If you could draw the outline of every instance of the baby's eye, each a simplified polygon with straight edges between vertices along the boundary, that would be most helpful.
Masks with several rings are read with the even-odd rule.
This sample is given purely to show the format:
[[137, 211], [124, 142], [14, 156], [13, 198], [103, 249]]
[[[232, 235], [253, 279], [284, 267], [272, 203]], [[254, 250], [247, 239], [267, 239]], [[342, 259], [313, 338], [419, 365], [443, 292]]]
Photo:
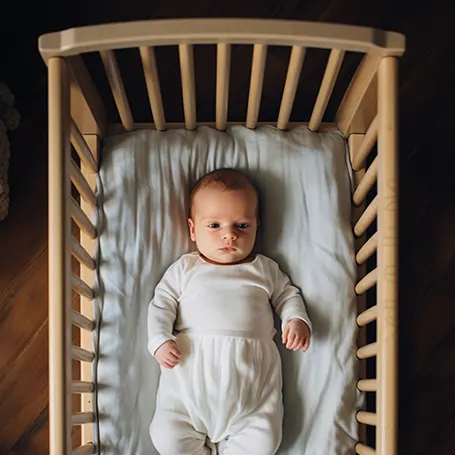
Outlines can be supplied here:
[[239, 229], [245, 229], [249, 227], [249, 224], [247, 223], [239, 223], [235, 226]]
[[207, 226], [212, 229], [216, 229], [220, 227], [220, 224], [218, 223], [212, 223]]

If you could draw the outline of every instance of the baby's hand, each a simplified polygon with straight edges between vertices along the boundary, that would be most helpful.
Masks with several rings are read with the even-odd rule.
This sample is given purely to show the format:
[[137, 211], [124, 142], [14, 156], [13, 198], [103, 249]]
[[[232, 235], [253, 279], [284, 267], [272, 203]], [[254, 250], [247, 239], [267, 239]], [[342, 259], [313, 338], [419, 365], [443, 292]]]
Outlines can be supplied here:
[[181, 358], [181, 353], [177, 346], [175, 342], [170, 340], [162, 344], [155, 352], [155, 357], [159, 364], [166, 368], [171, 369], [175, 367], [179, 362]]
[[306, 352], [310, 345], [310, 330], [307, 324], [303, 320], [295, 318], [288, 321], [282, 336], [282, 341], [288, 349], [296, 351], [301, 350], [304, 352]]

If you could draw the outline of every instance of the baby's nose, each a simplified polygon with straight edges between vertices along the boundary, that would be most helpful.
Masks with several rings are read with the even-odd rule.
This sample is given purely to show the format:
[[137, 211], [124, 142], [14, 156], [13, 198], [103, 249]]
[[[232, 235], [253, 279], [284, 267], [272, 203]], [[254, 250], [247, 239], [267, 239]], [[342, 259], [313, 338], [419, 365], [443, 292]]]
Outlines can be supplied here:
[[225, 231], [224, 230], [223, 237], [222, 235], [223, 240], [236, 240], [237, 238], [237, 236], [234, 231], [235, 230], [229, 229]]

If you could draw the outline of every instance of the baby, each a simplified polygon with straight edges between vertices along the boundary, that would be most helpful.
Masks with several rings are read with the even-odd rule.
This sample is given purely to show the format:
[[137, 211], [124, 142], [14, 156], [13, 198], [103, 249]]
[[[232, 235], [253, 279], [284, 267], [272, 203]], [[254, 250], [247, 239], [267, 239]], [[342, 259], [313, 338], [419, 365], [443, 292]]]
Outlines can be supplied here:
[[198, 181], [190, 194], [190, 215], [188, 221], [190, 237], [196, 243], [198, 251], [184, 255], [171, 265], [156, 288], [154, 297], [149, 306], [148, 320], [149, 350], [162, 367], [155, 414], [150, 429], [152, 441], [161, 455], [208, 455], [215, 452], [218, 444], [222, 455], [274, 455], [281, 443], [283, 418], [281, 361], [274, 339], [275, 331], [271, 303], [282, 322], [282, 341], [288, 349], [306, 351], [310, 344], [311, 324], [301, 295], [274, 261], [253, 251], [259, 222], [257, 189], [245, 175], [233, 169], [219, 169], [208, 174]]

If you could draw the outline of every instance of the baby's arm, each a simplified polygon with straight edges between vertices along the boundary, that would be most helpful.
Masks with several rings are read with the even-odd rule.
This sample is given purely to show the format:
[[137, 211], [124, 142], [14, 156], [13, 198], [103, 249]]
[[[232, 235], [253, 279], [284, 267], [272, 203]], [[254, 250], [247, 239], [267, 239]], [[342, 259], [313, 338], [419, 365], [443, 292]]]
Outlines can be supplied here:
[[167, 368], [172, 368], [179, 362], [181, 354], [175, 342], [175, 337], [173, 334], [174, 323], [177, 315], [178, 301], [180, 293], [181, 264], [177, 262], [172, 265], [165, 273], [163, 277], [156, 287], [154, 296], [149, 305], [147, 325], [148, 331], [148, 348], [150, 352], [161, 365]]
[[309, 348], [312, 328], [312, 325], [309, 317], [302, 297], [297, 287], [293, 286], [288, 276], [282, 272], [274, 261], [270, 261], [270, 272], [273, 283], [273, 290], [271, 298], [272, 303], [278, 315], [282, 321], [282, 341], [287, 348], [295, 351], [300, 350], [306, 351]]

